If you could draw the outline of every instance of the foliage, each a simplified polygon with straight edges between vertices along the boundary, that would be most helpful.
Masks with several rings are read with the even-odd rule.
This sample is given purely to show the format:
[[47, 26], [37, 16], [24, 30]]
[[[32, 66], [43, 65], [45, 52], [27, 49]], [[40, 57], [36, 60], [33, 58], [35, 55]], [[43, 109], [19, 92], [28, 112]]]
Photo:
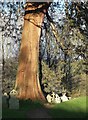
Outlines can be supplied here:
[[[64, 21], [63, 19], [61, 19], [63, 23], [64, 24], [60, 25], [59, 21], [55, 23], [56, 29], [56, 35], [58, 32], [58, 35], [55, 39], [55, 36], [53, 36], [52, 31], [53, 31], [49, 23], [45, 20], [45, 24], [46, 32], [48, 36], [49, 37], [45, 36], [45, 43], [46, 41], [45, 48], [46, 52], [42, 52], [43, 53], [42, 58], [45, 62], [46, 66], [43, 66], [44, 68], [47, 72], [46, 73], [43, 69], [43, 73], [45, 77], [43, 79], [47, 76], [47, 80], [45, 81], [47, 84], [47, 89], [50, 89], [48, 83], [52, 85], [52, 87], [51, 92], [53, 89], [53, 87], [55, 87], [55, 81], [57, 81], [57, 90], [54, 91], [61, 91], [62, 92], [64, 90], [71, 93], [73, 97], [74, 96], [79, 96], [83, 94], [85, 95], [86, 93], [86, 80], [87, 66], [86, 68], [87, 62], [87, 39], [88, 35], [87, 28], [87, 21], [85, 16], [83, 16], [85, 10], [86, 12], [87, 10], [87, 2], [82, 3], [74, 2], [68, 3], [70, 2], [66, 2], [65, 5], [65, 9], [66, 15], [65, 19], [63, 14]], [[52, 14], [52, 8], [55, 9], [51, 6], [52, 7], [49, 12], [49, 13], [54, 21], [55, 19]], [[44, 44], [43, 40], [42, 43], [40, 44]], [[78, 6], [79, 10], [77, 10], [77, 8]], [[83, 26], [85, 26], [85, 27], [83, 30]], [[41, 49], [43, 51], [42, 46]], [[52, 79], [48, 81], [48, 79]], [[51, 78], [49, 77], [50, 75], [51, 77]], [[54, 76], [52, 75], [55, 74]], [[48, 28], [48, 32], [47, 30]], [[53, 82], [54, 84], [52, 84]], [[86, 14], [87, 16], [87, 13]], [[82, 22], [79, 22], [80, 21]]]
[[59, 76], [56, 75], [55, 71], [54, 71], [48, 67], [48, 65], [44, 62], [42, 62], [42, 75], [43, 73], [42, 80], [43, 78], [42, 83], [44, 86], [44, 90], [45, 92], [49, 92], [53, 91], [56, 92], [60, 92], [60, 80]]
[[2, 78], [2, 86], [3, 90], [2, 91], [3, 93], [6, 92], [8, 93], [9, 92], [14, 88], [16, 75], [17, 71], [18, 61], [17, 63], [16, 58], [12, 59], [14, 58], [11, 59], [11, 58], [7, 60], [4, 65], [4, 70], [2, 76], [3, 80]]
[[[58, 2], [57, 6], [57, 10], [54, 5], [55, 4], [52, 4], [48, 12], [49, 14], [52, 18], [55, 24], [55, 25], [58, 35], [59, 43], [52, 32], [52, 29], [48, 20], [45, 17], [42, 29], [41, 39], [40, 44], [40, 56], [42, 63], [42, 84], [44, 87], [44, 91], [49, 92], [53, 91], [56, 92], [61, 92], [64, 90], [71, 93], [72, 96], [78, 96], [85, 95], [86, 93], [86, 74], [88, 73], [87, 64], [88, 66], [87, 59], [87, 49], [88, 41], [87, 43], [88, 37], [88, 2], [67, 2], [62, 6], [64, 6], [63, 10], [65, 10], [63, 14], [61, 11], [60, 5]], [[4, 42], [3, 44], [7, 43], [6, 44], [4, 47], [4, 55], [6, 54], [5, 52], [7, 52], [8, 57], [13, 50], [13, 44], [17, 42], [16, 47], [14, 44], [14, 48], [18, 48], [16, 52], [15, 52], [17, 57], [18, 55], [18, 51], [20, 44], [20, 37], [22, 29], [22, 23], [18, 20], [23, 17], [20, 12], [18, 15], [18, 11], [19, 3], [17, 6], [16, 4], [12, 5], [12, 3], [7, 6], [10, 10], [10, 14], [8, 16], [8, 20], [7, 18], [7, 14], [3, 7], [3, 9], [1, 15], [1, 16], [3, 23], [1, 27], [2, 29], [3, 36]], [[15, 61], [19, 60], [18, 59], [11, 61], [4, 58], [5, 61], [3, 79], [3, 90], [6, 91], [12, 89], [14, 85], [17, 69], [17, 64]], [[14, 21], [14, 25], [10, 25], [11, 21]], [[7, 49], [9, 45], [10, 46], [8, 50], [5, 50], [5, 46], [6, 46]], [[16, 17], [12, 18], [12, 16], [14, 13]], [[9, 37], [13, 38], [14, 39], [10, 39], [11, 41], [9, 42]], [[14, 36], [14, 31], [17, 35]], [[61, 46], [62, 45], [64, 46], [63, 50]], [[59, 17], [61, 14], [62, 18]], [[10, 42], [13, 41], [13, 43]], [[56, 13], [58, 12], [59, 14]]]

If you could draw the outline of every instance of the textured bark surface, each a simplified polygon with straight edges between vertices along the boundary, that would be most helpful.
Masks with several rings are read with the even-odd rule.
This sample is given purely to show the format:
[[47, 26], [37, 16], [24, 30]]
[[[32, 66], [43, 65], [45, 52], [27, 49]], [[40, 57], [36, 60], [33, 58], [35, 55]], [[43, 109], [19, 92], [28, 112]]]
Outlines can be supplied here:
[[[30, 3], [28, 3], [25, 8], [26, 10], [24, 18], [24, 25], [23, 29], [21, 45], [20, 50], [19, 62], [17, 75], [16, 80], [15, 89], [17, 89], [19, 96], [17, 97], [24, 99], [41, 100], [45, 100], [44, 96], [42, 92], [38, 76], [38, 66], [39, 50], [39, 42], [41, 30], [41, 26], [44, 18], [44, 13], [47, 8], [48, 7], [40, 9], [39, 7], [41, 7], [40, 5], [35, 6]], [[39, 8], [38, 11], [37, 12], [37, 7], [38, 9]], [[41, 11], [41, 10], [43, 9], [43, 11]]]

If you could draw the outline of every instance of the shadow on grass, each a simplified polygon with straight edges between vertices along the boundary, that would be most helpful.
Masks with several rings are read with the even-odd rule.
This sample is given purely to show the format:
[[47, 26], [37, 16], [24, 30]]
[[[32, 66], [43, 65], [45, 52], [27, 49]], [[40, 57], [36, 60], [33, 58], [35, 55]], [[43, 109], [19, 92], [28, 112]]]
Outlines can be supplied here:
[[86, 120], [85, 118], [87, 118], [87, 114], [85, 112], [77, 111], [73, 111], [69, 110], [71, 111], [67, 110], [66, 110], [62, 108], [63, 109], [59, 108], [57, 108], [55, 109], [53, 108], [49, 110], [49, 114], [54, 118], [84, 118]]
[[[53, 119], [57, 118], [55, 119], [59, 118], [59, 120], [62, 119], [66, 118], [69, 119], [73, 119], [71, 118], [75, 119], [75, 118], [84, 120], [88, 120], [88, 114], [87, 114], [88, 112], [85, 107], [86, 107], [86, 105], [83, 100], [85, 99], [78, 100], [80, 99], [77, 100], [71, 101], [70, 101], [59, 104], [54, 105], [51, 107], [45, 107], [44, 104], [38, 101], [34, 102], [30, 100], [23, 101], [25, 100], [20, 100], [19, 105], [20, 103], [19, 109], [17, 110], [12, 110], [7, 108], [3, 108], [2, 111], [2, 118], [3, 118], [2, 120], [10, 118], [12, 119], [14, 118], [18, 119], [16, 118], [27, 118], [27, 114], [29, 113], [30, 113], [32, 114], [31, 116], [34, 116], [32, 118], [34, 117], [35, 119], [35, 114], [34, 112], [32, 113], [30, 112], [32, 111], [36, 111], [36, 109], [40, 110], [40, 112], [42, 108], [44, 112], [45, 110], [51, 118], [55, 118]], [[30, 118], [30, 114], [29, 114], [29, 118]], [[51, 106], [50, 104], [49, 106]]]
[[55, 105], [52, 109], [49, 110], [49, 114], [52, 115], [53, 118], [85, 118], [83, 119], [87, 118], [88, 119], [87, 103], [88, 102], [86, 102], [88, 98], [88, 96], [86, 100], [86, 97], [78, 97], [80, 98], [73, 99], [69, 101], [65, 102], [64, 102], [60, 104]]
[[[34, 101], [28, 100], [20, 100], [19, 103], [19, 109], [15, 110], [17, 109], [10, 109], [4, 106], [3, 108], [2, 106], [2, 118], [3, 120], [7, 118], [25, 118], [28, 116], [26, 116], [28, 111], [32, 111], [30, 110], [38, 108], [43, 108], [44, 107], [42, 103], [38, 101], [32, 102]], [[13, 104], [14, 104], [14, 103], [13, 102]]]

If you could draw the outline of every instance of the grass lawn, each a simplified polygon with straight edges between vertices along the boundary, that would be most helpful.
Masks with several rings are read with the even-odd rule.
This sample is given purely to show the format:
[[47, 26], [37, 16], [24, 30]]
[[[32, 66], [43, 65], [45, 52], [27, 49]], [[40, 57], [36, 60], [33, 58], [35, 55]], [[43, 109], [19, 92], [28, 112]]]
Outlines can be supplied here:
[[29, 100], [27, 100], [23, 101], [25, 100], [21, 100], [19, 104], [20, 104], [20, 106], [18, 110], [14, 110], [16, 109], [12, 110], [14, 109], [2, 108], [2, 118], [24, 118], [28, 117], [26, 116], [28, 111], [33, 110], [31, 109], [41, 108], [44, 106], [39, 102], [38, 101], [34, 102], [33, 102]]
[[52, 115], [54, 119], [55, 118], [84, 118], [88, 117], [87, 115], [88, 111], [87, 106], [88, 97], [78, 97], [80, 98], [73, 99], [69, 101], [61, 103], [62, 104], [58, 104], [54, 105], [54, 107], [53, 108], [49, 110], [50, 115]]
[[[87, 112], [88, 114], [88, 108], [87, 110], [88, 106], [87, 105], [88, 97], [78, 97], [80, 98], [73, 99], [69, 101], [58, 104], [53, 105], [53, 107], [47, 108], [48, 112], [49, 115], [53, 118], [84, 118], [88, 117]], [[40, 104], [37, 100], [37, 102], [27, 101], [20, 101], [20, 106], [19, 110], [11, 110], [7, 108], [3, 108], [2, 111], [2, 115], [3, 119], [6, 118], [26, 118], [27, 112], [33, 110], [31, 109], [42, 108], [46, 107], [41, 103]]]

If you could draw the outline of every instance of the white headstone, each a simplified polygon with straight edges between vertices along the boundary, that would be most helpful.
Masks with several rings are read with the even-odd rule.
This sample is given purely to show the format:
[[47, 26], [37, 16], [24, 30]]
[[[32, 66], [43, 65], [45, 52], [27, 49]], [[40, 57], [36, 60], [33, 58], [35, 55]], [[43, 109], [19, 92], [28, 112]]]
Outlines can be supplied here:
[[70, 98], [72, 97], [68, 97], [68, 100], [72, 99]]
[[64, 93], [62, 97], [61, 95], [61, 98], [62, 102], [68, 101], [68, 98]]
[[61, 100], [58, 94], [56, 94], [55, 97], [54, 103], [60, 103], [61, 101]]
[[5, 92], [3, 95], [7, 97], [8, 97], [8, 94]]
[[52, 101], [56, 100], [55, 99], [55, 93], [53, 91], [51, 95], [52, 95]]
[[49, 93], [46, 98], [49, 103], [53, 102], [52, 101], [52, 98]]
[[13, 96], [17, 96], [18, 94], [18, 93], [14, 88], [11, 92], [10, 90], [10, 95]]

